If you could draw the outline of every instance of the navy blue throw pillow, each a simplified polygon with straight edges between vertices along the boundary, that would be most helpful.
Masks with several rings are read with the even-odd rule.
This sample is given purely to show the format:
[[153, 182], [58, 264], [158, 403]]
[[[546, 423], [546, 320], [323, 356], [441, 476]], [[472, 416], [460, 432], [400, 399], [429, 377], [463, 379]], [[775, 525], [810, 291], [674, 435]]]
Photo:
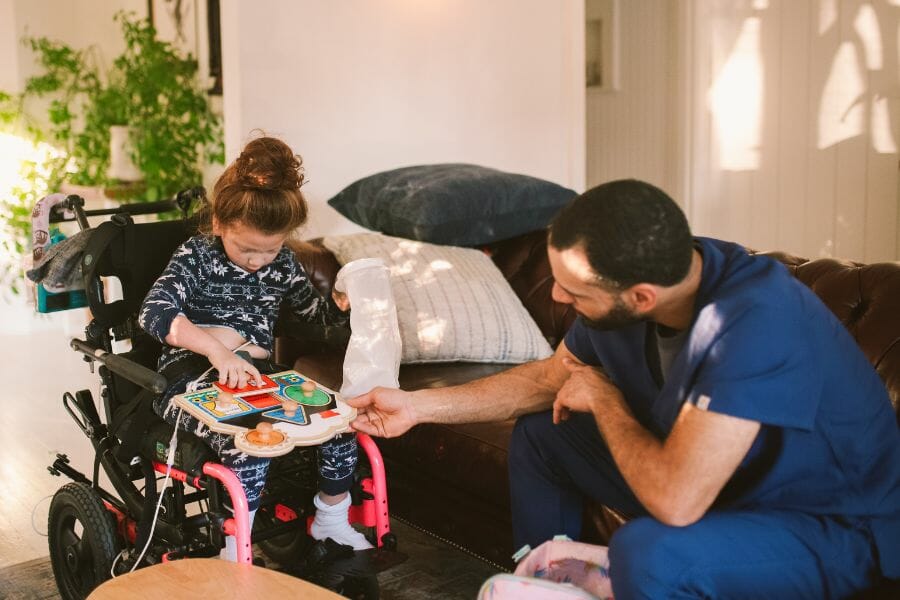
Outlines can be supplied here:
[[392, 236], [439, 244], [461, 246], [477, 246], [509, 238], [546, 227], [556, 212], [576, 196], [576, 192], [546, 180], [469, 164], [435, 164], [401, 168], [377, 173], [354, 182], [328, 201], [329, 205], [360, 226]]

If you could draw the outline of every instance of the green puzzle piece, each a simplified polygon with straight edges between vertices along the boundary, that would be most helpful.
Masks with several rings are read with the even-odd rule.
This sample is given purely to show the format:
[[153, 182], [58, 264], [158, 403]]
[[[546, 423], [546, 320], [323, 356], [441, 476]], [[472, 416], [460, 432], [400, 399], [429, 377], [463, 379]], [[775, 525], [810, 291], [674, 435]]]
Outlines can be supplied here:
[[292, 400], [301, 404], [309, 406], [323, 406], [329, 404], [331, 400], [330, 396], [321, 390], [316, 389], [310, 398], [305, 397], [300, 385], [291, 385], [284, 388], [283, 395]]

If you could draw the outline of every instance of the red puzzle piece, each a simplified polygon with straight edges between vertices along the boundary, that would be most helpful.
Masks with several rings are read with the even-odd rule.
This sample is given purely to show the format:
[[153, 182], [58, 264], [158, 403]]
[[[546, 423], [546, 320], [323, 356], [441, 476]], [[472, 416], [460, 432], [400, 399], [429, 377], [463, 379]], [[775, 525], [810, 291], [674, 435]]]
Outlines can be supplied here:
[[281, 401], [277, 398], [269, 393], [260, 394], [251, 396], [242, 396], [241, 400], [257, 409], [264, 409], [282, 405]]
[[252, 396], [256, 396], [279, 390], [280, 386], [267, 376], [263, 374], [261, 385], [256, 386], [252, 385], [248, 385], [242, 388], [232, 388], [214, 381], [214, 385], [219, 389], [236, 397]]

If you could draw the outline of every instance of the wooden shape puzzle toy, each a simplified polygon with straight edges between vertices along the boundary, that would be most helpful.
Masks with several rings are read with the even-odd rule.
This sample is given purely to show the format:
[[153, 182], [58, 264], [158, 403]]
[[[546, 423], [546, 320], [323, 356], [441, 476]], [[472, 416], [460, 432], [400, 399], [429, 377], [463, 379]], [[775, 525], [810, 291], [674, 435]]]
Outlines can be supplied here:
[[257, 385], [249, 384], [242, 388], [232, 388], [218, 382], [214, 382], [213, 386], [224, 392], [230, 394], [235, 397], [243, 398], [241, 397], [260, 395], [278, 391], [280, 386], [267, 375], [261, 374], [262, 381]]
[[320, 444], [343, 432], [350, 430], [349, 424], [356, 415], [356, 410], [345, 404], [338, 393], [323, 386], [295, 371], [290, 370], [264, 376], [262, 385], [235, 389], [220, 384], [174, 397], [172, 402], [205, 424], [213, 431], [233, 435], [238, 449], [255, 456], [272, 457], [288, 453], [296, 446], [306, 446]]

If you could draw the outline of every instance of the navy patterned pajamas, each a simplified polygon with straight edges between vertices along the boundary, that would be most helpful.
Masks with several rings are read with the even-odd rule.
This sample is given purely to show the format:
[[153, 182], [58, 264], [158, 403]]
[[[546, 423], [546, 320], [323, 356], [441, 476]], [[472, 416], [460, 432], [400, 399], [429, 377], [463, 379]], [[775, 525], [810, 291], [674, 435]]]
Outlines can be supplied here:
[[[242, 338], [272, 353], [273, 329], [281, 302], [286, 300], [296, 314], [307, 321], [328, 325], [346, 323], [346, 316], [319, 294], [288, 248], [282, 248], [273, 262], [254, 273], [246, 272], [229, 260], [218, 238], [199, 235], [191, 238], [177, 249], [166, 269], [151, 289], [143, 304], [139, 318], [142, 327], [164, 345], [158, 366], [161, 372], [180, 371], [180, 375], [170, 380], [168, 389], [154, 404], [154, 412], [168, 422], [199, 437], [216, 452], [222, 464], [234, 471], [242, 484], [251, 510], [257, 509], [271, 460], [249, 455], [235, 448], [233, 436], [214, 432], [196, 419], [168, 404], [171, 398], [184, 392], [210, 365], [206, 358], [185, 349], [169, 346], [164, 342], [177, 315], [183, 315], [196, 325], [229, 327], [240, 333]], [[319, 446], [319, 473], [320, 491], [330, 495], [338, 495], [350, 489], [357, 458], [356, 435], [346, 433]], [[219, 376], [213, 369], [195, 383], [194, 388], [209, 387]]]

